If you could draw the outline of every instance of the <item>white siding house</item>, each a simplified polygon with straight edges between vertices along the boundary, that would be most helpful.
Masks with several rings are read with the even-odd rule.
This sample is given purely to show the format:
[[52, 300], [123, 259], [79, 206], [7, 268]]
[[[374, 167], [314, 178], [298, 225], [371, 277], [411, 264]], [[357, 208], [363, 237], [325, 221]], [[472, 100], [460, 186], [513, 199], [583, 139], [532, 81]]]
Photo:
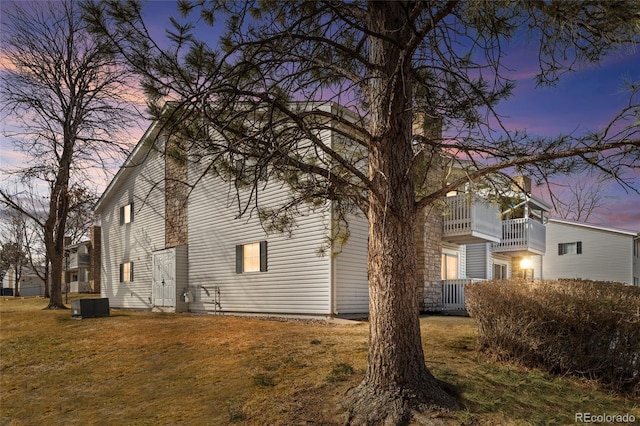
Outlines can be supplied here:
[[[170, 158], [163, 155], [164, 143], [154, 143], [158, 129], [152, 125], [99, 200], [95, 209], [102, 231], [102, 296], [110, 298], [110, 307], [154, 309], [169, 311], [214, 312], [308, 316], [345, 316], [366, 314], [368, 310], [368, 287], [366, 263], [367, 243], [367, 223], [362, 217], [350, 217], [350, 238], [336, 253], [321, 253], [334, 222], [331, 202], [301, 213], [291, 234], [266, 233], [255, 210], [239, 217], [235, 188], [212, 174], [202, 175], [201, 165], [186, 162], [182, 172], [192, 184], [197, 178], [198, 183], [182, 202], [170, 195]], [[286, 199], [289, 190], [280, 183], [270, 183], [259, 189], [260, 205], [277, 205]], [[333, 139], [327, 129], [326, 140]]]
[[109, 298], [110, 306], [125, 308], [152, 308], [152, 253], [165, 248], [164, 212], [165, 208], [164, 187], [165, 168], [163, 155], [148, 142], [156, 135], [156, 125], [152, 125], [107, 188], [95, 207], [96, 216], [101, 225], [102, 238], [101, 271], [102, 279], [101, 296]]
[[[20, 274], [20, 280], [18, 283], [18, 287], [19, 295], [23, 297], [30, 296], [44, 296], [45, 292], [45, 287], [44, 282], [32, 268], [24, 265]], [[14, 295], [15, 287], [15, 271], [12, 265], [5, 272], [2, 281], [2, 295]]]
[[602, 281], [612, 281], [630, 284], [640, 285], [640, 260], [638, 250], [640, 236], [638, 232], [564, 220], [550, 219], [547, 225], [548, 235], [547, 239], [548, 249], [543, 258], [543, 279], [586, 279]]

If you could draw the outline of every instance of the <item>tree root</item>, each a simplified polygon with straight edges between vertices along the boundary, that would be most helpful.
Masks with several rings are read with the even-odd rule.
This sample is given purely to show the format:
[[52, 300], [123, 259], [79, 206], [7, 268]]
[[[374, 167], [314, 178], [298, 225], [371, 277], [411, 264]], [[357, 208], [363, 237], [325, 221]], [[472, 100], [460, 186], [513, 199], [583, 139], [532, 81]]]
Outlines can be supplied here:
[[43, 308], [43, 310], [68, 310], [71, 309], [64, 305], [60, 305], [50, 304]]
[[429, 425], [444, 425], [449, 424], [446, 419], [450, 413], [461, 409], [462, 405], [458, 400], [450, 386], [433, 378], [418, 389], [403, 389], [381, 390], [372, 385], [365, 382], [349, 392], [345, 401], [345, 407], [348, 411], [347, 425], [351, 426], [368, 425], [381, 425], [396, 426], [412, 424]]

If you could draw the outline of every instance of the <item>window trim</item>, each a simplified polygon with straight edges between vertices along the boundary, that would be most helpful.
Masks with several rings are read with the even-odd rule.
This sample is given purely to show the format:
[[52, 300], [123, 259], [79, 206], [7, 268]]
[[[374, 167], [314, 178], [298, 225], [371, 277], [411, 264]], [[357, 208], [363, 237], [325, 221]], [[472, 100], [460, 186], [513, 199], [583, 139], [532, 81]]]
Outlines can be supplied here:
[[[460, 271], [460, 258], [458, 254], [459, 253], [455, 253], [441, 252], [441, 280], [452, 280], [459, 279]], [[446, 265], [448, 264], [447, 257], [456, 258], [455, 273], [455, 277], [448, 277], [446, 273], [447, 271]]]
[[[266, 239], [261, 241], [256, 241], [249, 243], [238, 245], [236, 245], [236, 274], [266, 272], [268, 271], [267, 256], [267, 243]], [[254, 244], [259, 244], [259, 270], [246, 271], [245, 268], [244, 256], [245, 246], [253, 245]]]
[[[573, 241], [575, 242], [559, 243], [558, 244], [558, 254], [559, 256], [572, 254], [578, 255], [582, 254], [582, 242], [580, 241]], [[573, 245], [575, 245], [576, 249], [575, 253], [569, 253], [568, 248], [572, 246]]]
[[[120, 216], [120, 225], [124, 225], [133, 222], [134, 218], [134, 202], [130, 202], [126, 204], [121, 206], [119, 210]], [[125, 211], [128, 207], [129, 213], [128, 218], [126, 217], [125, 212]]]
[[[134, 280], [134, 262], [131, 261], [127, 262], [120, 263], [120, 269], [119, 282], [122, 283], [133, 282]], [[125, 265], [129, 265], [129, 275], [128, 280], [125, 280]]]
[[[493, 263], [492, 274], [492, 279], [499, 279], [503, 280], [509, 278], [509, 268], [507, 263], [505, 262], [498, 262], [494, 261]], [[496, 277], [496, 268], [500, 268], [501, 273], [501, 277]]]

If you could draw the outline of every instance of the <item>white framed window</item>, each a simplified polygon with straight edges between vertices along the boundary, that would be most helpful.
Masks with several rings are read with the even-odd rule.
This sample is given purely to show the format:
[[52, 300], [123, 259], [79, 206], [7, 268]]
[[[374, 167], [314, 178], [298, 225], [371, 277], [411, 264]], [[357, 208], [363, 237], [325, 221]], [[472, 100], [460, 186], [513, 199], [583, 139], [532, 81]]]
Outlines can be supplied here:
[[500, 280], [503, 279], [507, 279], [508, 277], [508, 269], [507, 264], [499, 263], [494, 263], [493, 268], [493, 274], [492, 279]]
[[582, 254], [582, 241], [577, 241], [579, 242], [561, 243], [558, 244], [558, 255]]
[[441, 274], [441, 279], [445, 280], [452, 279], [458, 279], [458, 267], [459, 263], [457, 254], [443, 253], [442, 252]]
[[134, 266], [133, 262], [125, 262], [120, 264], [120, 282], [131, 282], [133, 281], [134, 273]]
[[267, 272], [267, 241], [260, 241], [236, 246], [236, 273], [257, 272]]
[[130, 223], [133, 221], [134, 210], [133, 206], [134, 208], [133, 202], [132, 202], [120, 207], [120, 223], [121, 225], [125, 224]]

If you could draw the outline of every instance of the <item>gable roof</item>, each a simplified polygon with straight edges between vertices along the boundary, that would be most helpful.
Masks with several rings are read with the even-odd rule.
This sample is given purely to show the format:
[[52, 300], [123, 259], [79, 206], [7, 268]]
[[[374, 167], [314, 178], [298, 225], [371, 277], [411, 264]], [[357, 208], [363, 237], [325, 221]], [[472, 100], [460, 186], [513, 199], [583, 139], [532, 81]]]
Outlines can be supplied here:
[[160, 128], [157, 121], [153, 121], [118, 171], [94, 206], [94, 211], [98, 212], [109, 199], [112, 194], [125, 182], [132, 169], [138, 166], [141, 166], [154, 145], [153, 141], [158, 135]]
[[[126, 181], [131, 172], [134, 168], [143, 164], [150, 151], [155, 147], [155, 140], [164, 127], [159, 120], [154, 120], [145, 132], [137, 144], [118, 171], [94, 206], [94, 211], [97, 212], [101, 210], [105, 204], [119, 187]], [[355, 120], [358, 116], [352, 111], [334, 102], [308, 102], [294, 102], [294, 104], [304, 105], [306, 108], [311, 107], [323, 111], [329, 111], [340, 115], [348, 120]], [[171, 110], [171, 101], [165, 105], [162, 115]]]

